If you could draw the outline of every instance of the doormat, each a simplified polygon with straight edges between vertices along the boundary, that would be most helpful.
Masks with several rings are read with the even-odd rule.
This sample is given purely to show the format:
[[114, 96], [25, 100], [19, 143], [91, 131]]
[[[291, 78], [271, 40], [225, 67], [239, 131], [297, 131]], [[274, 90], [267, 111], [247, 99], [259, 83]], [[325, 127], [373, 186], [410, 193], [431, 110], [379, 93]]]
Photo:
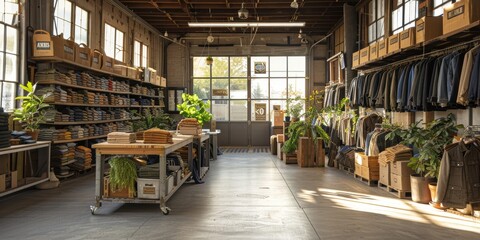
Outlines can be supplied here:
[[270, 151], [269, 147], [222, 147], [221, 150], [224, 153], [269, 153]]

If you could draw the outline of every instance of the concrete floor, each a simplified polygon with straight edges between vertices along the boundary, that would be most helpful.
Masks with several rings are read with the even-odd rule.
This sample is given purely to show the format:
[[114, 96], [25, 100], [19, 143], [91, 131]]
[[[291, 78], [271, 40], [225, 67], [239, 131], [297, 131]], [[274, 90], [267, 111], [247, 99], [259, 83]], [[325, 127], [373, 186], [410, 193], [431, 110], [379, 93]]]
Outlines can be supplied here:
[[427, 205], [414, 203], [408, 200], [401, 200], [375, 187], [370, 187], [356, 180], [352, 176], [331, 168], [300, 168], [295, 165], [285, 165], [270, 154], [263, 153], [244, 153], [240, 154], [225, 154], [212, 163], [204, 185], [186, 184], [167, 202], [172, 211], [168, 216], [162, 215], [157, 205], [126, 204], [104, 203], [95, 216], [91, 215], [89, 207], [94, 201], [94, 175], [92, 174], [62, 183], [60, 188], [49, 190], [28, 190], [0, 199], [0, 239], [139, 239], [143, 240], [160, 239], [312, 239], [480, 239], [480, 223], [472, 219], [433, 209]]

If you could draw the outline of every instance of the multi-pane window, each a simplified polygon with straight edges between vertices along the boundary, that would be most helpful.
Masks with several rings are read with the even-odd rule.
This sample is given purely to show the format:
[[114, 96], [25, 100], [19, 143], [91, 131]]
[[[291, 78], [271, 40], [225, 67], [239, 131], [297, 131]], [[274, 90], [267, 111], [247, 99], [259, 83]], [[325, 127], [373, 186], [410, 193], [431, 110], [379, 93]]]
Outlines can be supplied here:
[[53, 34], [58, 35], [62, 34], [65, 39], [72, 39], [79, 44], [83, 43], [88, 45], [89, 25], [89, 13], [85, 10], [78, 6], [74, 6], [73, 2], [66, 0], [53, 0], [54, 6]]
[[433, 15], [435, 16], [439, 16], [443, 14], [443, 8], [448, 6], [452, 4], [452, 0], [433, 0]]
[[124, 44], [124, 33], [121, 31], [106, 23], [105, 26], [104, 47], [106, 55], [115, 59], [119, 61], [123, 62]]
[[383, 37], [384, 35], [384, 24], [385, 0], [371, 0], [368, 5], [368, 42], [371, 43]]
[[87, 11], [77, 6], [76, 5], [75, 18], [75, 35], [74, 39], [76, 43], [80, 44], [82, 43], [88, 45], [88, 30], [89, 20], [88, 15], [89, 15]]
[[134, 43], [134, 66], [137, 67], [147, 67], [148, 63], [148, 46], [147, 46], [140, 42], [135, 40]]
[[14, 23], [14, 15], [18, 13], [19, 9], [18, 4], [18, 0], [4, 0], [0, 2], [0, 76], [0, 95], [1, 93], [0, 103], [4, 110], [10, 112], [14, 110], [15, 106], [15, 100], [18, 81], [19, 83], [19, 33], [18, 24]]
[[414, 0], [393, 0], [393, 4], [392, 19], [392, 30], [393, 34], [399, 33], [404, 30], [415, 26], [415, 21], [418, 16], [418, 1]]

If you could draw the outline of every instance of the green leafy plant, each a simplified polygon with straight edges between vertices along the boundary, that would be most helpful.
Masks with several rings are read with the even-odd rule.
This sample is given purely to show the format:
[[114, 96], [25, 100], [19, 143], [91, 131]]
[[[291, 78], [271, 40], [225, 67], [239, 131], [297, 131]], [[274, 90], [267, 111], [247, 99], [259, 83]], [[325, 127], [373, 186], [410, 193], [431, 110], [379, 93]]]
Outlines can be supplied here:
[[288, 127], [288, 131], [287, 136], [289, 137], [282, 148], [285, 153], [293, 153], [297, 148], [300, 137], [307, 137], [312, 139], [314, 143], [315, 148], [315, 152], [317, 152], [317, 144], [320, 139], [326, 142], [330, 141], [329, 135], [315, 122], [323, 122], [323, 120], [317, 121], [318, 118], [322, 118], [320, 105], [322, 101], [322, 96], [319, 91], [315, 91], [309, 96], [308, 101], [309, 105], [307, 111], [301, 115], [305, 119], [293, 123]]
[[454, 115], [450, 113], [447, 117], [437, 119], [427, 124], [425, 128], [421, 127], [421, 121], [414, 123], [412, 123], [408, 129], [403, 129], [397, 126], [391, 127], [391, 133], [387, 134], [387, 139], [392, 139], [396, 136], [399, 136], [403, 139], [402, 144], [415, 147], [414, 148], [420, 152], [410, 159], [408, 166], [414, 170], [418, 174], [425, 177], [429, 177], [438, 178], [441, 159], [443, 153], [443, 149], [446, 145], [451, 143], [454, 135], [464, 125], [457, 125]]
[[16, 100], [22, 100], [21, 108], [13, 110], [14, 120], [18, 121], [22, 123], [25, 130], [30, 131], [35, 131], [39, 129], [41, 123], [44, 123], [45, 115], [44, 109], [50, 106], [46, 102], [45, 104], [45, 99], [51, 95], [50, 93], [39, 96], [35, 95], [36, 83], [34, 86], [30, 81], [25, 85], [20, 84], [21, 88], [28, 93], [26, 96], [20, 96], [16, 97]]
[[128, 188], [130, 192], [135, 192], [135, 182], [137, 178], [137, 171], [135, 163], [131, 159], [127, 157], [121, 157], [117, 156], [113, 157], [109, 160], [110, 169], [109, 171], [110, 187], [114, 192], [123, 189]]
[[182, 95], [183, 103], [176, 106], [179, 110], [181, 115], [187, 118], [193, 118], [197, 119], [200, 124], [203, 125], [203, 123], [208, 122], [212, 119], [212, 114], [208, 112], [208, 111], [210, 107], [210, 103], [209, 101], [205, 102], [201, 99], [195, 94], [192, 95], [184, 93]]
[[148, 112], [148, 113], [141, 117], [142, 119], [139, 121], [134, 122], [133, 129], [136, 133], [138, 131], [150, 129], [155, 127], [157, 128], [164, 129], [168, 130], [172, 128], [174, 124], [174, 120], [167, 114], [162, 111], [161, 112], [154, 114]]
[[287, 99], [287, 109], [286, 114], [287, 116], [291, 116], [293, 118], [300, 118], [301, 114], [301, 112], [304, 108], [304, 102], [306, 101], [299, 96], [296, 97], [292, 99], [292, 98]]

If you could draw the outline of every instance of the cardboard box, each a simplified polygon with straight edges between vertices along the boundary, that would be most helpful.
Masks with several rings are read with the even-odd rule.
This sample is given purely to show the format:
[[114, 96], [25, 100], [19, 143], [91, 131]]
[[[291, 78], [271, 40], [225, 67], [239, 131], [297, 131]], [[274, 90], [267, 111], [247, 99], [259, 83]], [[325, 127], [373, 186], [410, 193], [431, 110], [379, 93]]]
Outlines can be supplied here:
[[167, 85], [167, 79], [163, 77], [161, 77], [157, 75], [157, 79], [160, 79], [158, 80], [159, 82], [159, 86], [162, 87], [166, 87]]
[[123, 76], [128, 76], [127, 71], [128, 73], [127, 69], [128, 69], [125, 63], [122, 62], [117, 60], [114, 60], [113, 71], [113, 73]]
[[376, 167], [371, 167], [361, 166], [362, 172], [361, 171], [361, 176], [366, 179], [371, 181], [375, 181], [379, 180], [379, 170], [378, 166]]
[[354, 174], [360, 176], [362, 176], [362, 168], [361, 164], [359, 164], [355, 163], [355, 167]]
[[274, 127], [283, 126], [284, 115], [284, 111], [282, 110], [274, 110], [273, 113], [273, 125]]
[[139, 75], [140, 73], [137, 68], [133, 67], [127, 67], [127, 75], [129, 78], [138, 80], [140, 78]]
[[413, 27], [400, 32], [400, 45], [401, 49], [403, 49], [408, 48], [415, 45], [415, 28]]
[[480, 20], [480, 1], [476, 0], [462, 0], [458, 1], [450, 6], [444, 8], [443, 21], [443, 34], [446, 34], [469, 25], [474, 22]]
[[391, 187], [396, 190], [401, 191], [411, 191], [410, 176], [411, 175], [406, 176], [402, 176], [395, 174], [392, 173], [391, 176]]
[[114, 62], [113, 58], [106, 56], [108, 55], [103, 55], [102, 59], [102, 63], [101, 70], [102, 70], [113, 73], [113, 66]]
[[388, 38], [388, 54], [393, 53], [399, 50], [400, 48], [400, 39], [399, 34], [394, 34]]
[[91, 65], [91, 52], [89, 47], [84, 44], [80, 44], [76, 47], [75, 58], [75, 62], [82, 65], [86, 67], [90, 67]]
[[356, 51], [358, 52], [354, 52], [352, 56], [352, 66], [353, 68], [357, 67], [360, 63], [360, 51]]
[[63, 39], [63, 34], [62, 34], [58, 36], [52, 36], [51, 38], [53, 42], [54, 48], [54, 56], [55, 56], [62, 59], [71, 61], [75, 61], [76, 44], [72, 41]]
[[54, 53], [53, 42], [51, 39], [50, 33], [44, 30], [35, 30], [32, 38], [33, 52], [33, 56], [36, 57], [49, 57], [54, 56]]
[[383, 38], [385, 39], [380, 40], [377, 42], [378, 46], [378, 58], [382, 57], [386, 55], [387, 55], [388, 51], [388, 38]]
[[155, 179], [137, 178], [137, 190], [138, 198], [151, 199], [159, 199], [160, 194], [159, 193], [159, 189], [160, 181], [159, 179]]
[[384, 185], [389, 186], [391, 185], [391, 181], [390, 177], [391, 173], [390, 169], [390, 165], [389, 163], [385, 164], [384, 163], [380, 163], [379, 166], [379, 183], [380, 183]]
[[369, 47], [367, 47], [360, 50], [360, 64], [363, 64], [369, 61], [370, 57], [370, 51]]
[[355, 152], [355, 163], [366, 167], [377, 167], [377, 169], [379, 165], [378, 160], [378, 156], [367, 156], [362, 152]]
[[91, 67], [95, 69], [101, 69], [102, 67], [103, 55], [102, 51], [95, 49], [91, 51]]
[[444, 19], [441, 16], [437, 17], [423, 17], [419, 19], [415, 22], [415, 40], [416, 44], [431, 40], [441, 35], [442, 35], [443, 26], [442, 23], [442, 19]]
[[277, 134], [277, 142], [282, 143], [284, 143], [285, 139], [284, 134]]
[[372, 61], [376, 60], [378, 57], [378, 43], [376, 42], [372, 44], [369, 47], [369, 51], [370, 51], [369, 55], [369, 60]]
[[410, 161], [396, 161], [390, 163], [390, 170], [392, 174], [409, 177], [410, 175], [414, 173], [412, 169], [408, 167], [408, 162]]

